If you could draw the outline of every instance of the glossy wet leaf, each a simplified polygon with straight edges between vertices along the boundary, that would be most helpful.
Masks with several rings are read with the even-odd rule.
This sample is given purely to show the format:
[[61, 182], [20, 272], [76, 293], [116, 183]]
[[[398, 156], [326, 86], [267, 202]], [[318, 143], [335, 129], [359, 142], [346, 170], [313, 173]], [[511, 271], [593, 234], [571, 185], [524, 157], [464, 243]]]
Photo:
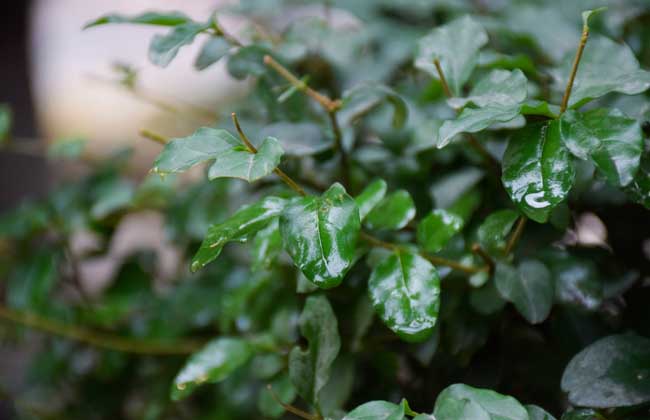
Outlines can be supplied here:
[[382, 84], [366, 82], [356, 86], [344, 92], [342, 99], [343, 103], [342, 108], [342, 112], [346, 112], [346, 108], [370, 108], [375, 104], [379, 104], [383, 102], [389, 103], [393, 109], [392, 125], [396, 128], [401, 128], [405, 123], [408, 116], [408, 110], [405, 100], [392, 89]]
[[525, 407], [527, 411], [529, 416], [529, 420], [556, 420], [555, 417], [540, 407], [535, 405], [526, 405]]
[[442, 209], [434, 210], [421, 220], [417, 228], [417, 240], [424, 250], [433, 253], [439, 252], [449, 241], [456, 234], [462, 229], [464, 222], [460, 216], [452, 212]]
[[368, 213], [366, 220], [366, 225], [371, 229], [390, 229], [394, 230], [403, 228], [414, 218], [416, 213], [415, 204], [410, 194], [405, 190], [398, 190], [388, 195]]
[[270, 268], [275, 259], [276, 259], [282, 250], [282, 238], [280, 233], [278, 219], [275, 219], [257, 233], [253, 241], [252, 258], [252, 270], [266, 269]]
[[0, 104], [0, 145], [6, 142], [9, 137], [11, 131], [12, 121], [13, 117], [11, 108], [5, 104]]
[[213, 179], [224, 177], [230, 177], [239, 178], [249, 182], [253, 182], [270, 174], [279, 164], [282, 156], [284, 152], [277, 139], [268, 136], [254, 154], [243, 146], [237, 146], [219, 155], [214, 163], [208, 170], [208, 178]]
[[[591, 35], [584, 50], [575, 79], [569, 103], [569, 107], [578, 107], [591, 100], [612, 92], [616, 92], [630, 95], [642, 93], [650, 87], [650, 72], [642, 70], [633, 52], [627, 45], [616, 42], [603, 36]], [[573, 54], [571, 54], [553, 74], [556, 81], [558, 90], [564, 90], [572, 66]]]
[[528, 414], [525, 408], [513, 397], [502, 395], [491, 390], [475, 388], [464, 384], [454, 384], [444, 389], [438, 396], [435, 404], [434, 417], [438, 420], [481, 419], [482, 420], [529, 420]]
[[300, 317], [300, 329], [302, 334], [308, 341], [308, 347], [305, 351], [299, 347], [294, 347], [289, 354], [289, 374], [292, 382], [298, 394], [308, 402], [317, 406], [319, 401], [319, 393], [329, 380], [331, 367], [338, 354], [341, 345], [338, 330], [338, 323], [335, 315], [326, 297], [321, 296], [309, 296], [306, 300], [305, 306]]
[[231, 241], [243, 238], [263, 228], [281, 213], [286, 203], [284, 199], [270, 196], [243, 208], [238, 211], [228, 219], [220, 223], [210, 226], [203, 242], [199, 250], [193, 258], [191, 266], [192, 271], [196, 271], [209, 263], [219, 256], [224, 245]]
[[405, 251], [396, 251], [373, 269], [368, 283], [368, 287], [371, 300], [376, 312], [385, 324], [402, 338], [408, 341], [422, 341], [432, 334], [435, 325], [437, 321], [440, 303], [440, 279], [435, 267], [428, 261], [419, 255]]
[[510, 106], [518, 104], [524, 101], [527, 96], [527, 79], [521, 70], [517, 69], [511, 71], [498, 69], [493, 70], [481, 79], [478, 82], [472, 89], [467, 97], [456, 97], [448, 99], [447, 102], [454, 108], [461, 108], [470, 103], [478, 107], [499, 106]]
[[100, 17], [88, 23], [84, 27], [84, 29], [105, 24], [125, 23], [142, 24], [164, 26], [176, 26], [191, 23], [192, 21], [188, 16], [180, 12], [146, 12], [138, 15], [130, 16], [119, 14], [108, 14]]
[[387, 185], [385, 181], [381, 179], [377, 179], [366, 186], [362, 192], [355, 198], [355, 201], [359, 210], [361, 220], [363, 221], [371, 210], [380, 203], [385, 196], [387, 189]]
[[270, 50], [262, 46], [256, 45], [250, 45], [239, 48], [228, 57], [227, 68], [230, 75], [237, 79], [243, 79], [249, 76], [262, 76], [267, 70], [267, 68], [263, 61], [265, 55], [270, 54]]
[[506, 243], [506, 239], [520, 214], [512, 210], [506, 209], [497, 211], [489, 215], [479, 227], [477, 234], [477, 238], [480, 244], [484, 247], [486, 251], [493, 253], [497, 253], [504, 250]]
[[561, 141], [558, 121], [553, 121], [546, 123], [531, 124], [520, 130], [510, 139], [503, 158], [503, 165], [502, 182], [512, 201], [530, 218], [540, 223], [547, 222], [552, 209], [565, 200], [575, 180], [575, 170], [568, 150]]
[[536, 324], [545, 320], [549, 314], [553, 303], [554, 295], [554, 290], [550, 271], [544, 264], [536, 260], [523, 260], [516, 268], [504, 263], [497, 263], [494, 278], [497, 289], [502, 297], [513, 303], [520, 314], [530, 323]]
[[414, 65], [419, 69], [438, 79], [438, 73], [434, 64], [434, 58], [439, 60], [445, 79], [455, 96], [459, 95], [463, 86], [469, 79], [478, 61], [478, 52], [488, 41], [488, 37], [482, 25], [467, 15], [434, 29], [427, 35], [418, 41], [418, 48]]
[[246, 364], [253, 354], [253, 349], [249, 343], [242, 339], [233, 337], [221, 337], [211, 341], [202, 349], [191, 356], [175, 378], [171, 390], [171, 398], [177, 401], [191, 394], [195, 388], [205, 383], [214, 383], [221, 382], [237, 369]]
[[207, 29], [208, 25], [192, 22], [179, 25], [174, 27], [166, 35], [157, 34], [153, 36], [149, 49], [148, 56], [150, 61], [154, 64], [161, 67], [166, 67], [176, 56], [181, 48], [192, 43], [197, 35]]
[[194, 66], [197, 70], [203, 70], [220, 60], [223, 56], [227, 54], [231, 46], [223, 37], [210, 37], [203, 45], [200, 52], [195, 61]]
[[440, 128], [436, 146], [440, 149], [446, 146], [458, 135], [462, 133], [475, 133], [483, 130], [497, 123], [505, 123], [511, 121], [520, 115], [520, 105], [513, 105], [501, 106], [494, 105], [483, 108], [465, 108], [456, 119], [445, 121]]
[[400, 420], [404, 419], [405, 410], [402, 404], [396, 404], [385, 401], [371, 401], [357, 407], [348, 413], [342, 420]]
[[590, 159], [612, 184], [620, 186], [627, 186], [632, 181], [640, 165], [640, 161], [643, 149], [643, 138], [640, 126], [637, 120], [625, 116], [619, 110], [599, 108], [582, 113], [574, 111], [565, 112], [560, 120], [560, 132], [562, 140], [568, 149], [577, 157], [583, 159]]
[[568, 393], [569, 401], [574, 405], [578, 406], [598, 408], [631, 406], [650, 402], [650, 339], [634, 334], [625, 334], [608, 336], [593, 343], [574, 356], [567, 366], [564, 372], [561, 385], [563, 390]]
[[322, 288], [331, 288], [340, 284], [353, 262], [361, 223], [358, 209], [354, 201], [340, 184], [336, 183], [319, 197], [311, 196], [296, 198], [289, 202], [282, 213], [280, 220], [280, 230], [285, 249], [292, 258], [295, 264], [310, 281]]

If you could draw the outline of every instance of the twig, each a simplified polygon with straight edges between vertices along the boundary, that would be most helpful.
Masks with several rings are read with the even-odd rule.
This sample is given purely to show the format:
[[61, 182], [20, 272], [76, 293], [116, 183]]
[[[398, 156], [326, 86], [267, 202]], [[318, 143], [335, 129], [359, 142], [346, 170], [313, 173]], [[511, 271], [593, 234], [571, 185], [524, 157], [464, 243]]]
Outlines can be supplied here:
[[566, 111], [571, 93], [572, 89], [579, 65], [582, 55], [588, 39], [589, 33], [589, 28], [586, 22], [584, 23], [580, 41], [572, 66], [571, 72], [567, 84], [562, 101], [560, 111], [560, 115]]
[[518, 221], [515, 230], [508, 241], [506, 247], [504, 251], [505, 255], [509, 255], [522, 234], [527, 220], [526, 216], [521, 216]]
[[439, 59], [435, 58], [437, 59], [434, 59], [434, 64], [436, 68], [444, 92], [447, 97], [449, 98], [453, 97], [453, 93], [450, 89], [441, 66]]
[[97, 347], [122, 352], [146, 355], [168, 356], [173, 355], [184, 355], [193, 353], [200, 349], [205, 343], [187, 340], [167, 343], [136, 340], [111, 334], [96, 332], [81, 327], [69, 325], [31, 313], [22, 312], [0, 305], [0, 318], [28, 327], [52, 334], [82, 342]]
[[313, 415], [296, 407], [295, 407], [280, 400], [279, 396], [275, 393], [270, 384], [268, 384], [267, 389], [270, 393], [274, 401], [275, 401], [280, 405], [287, 411], [297, 416], [307, 420], [319, 420], [320, 416]]
[[168, 143], [169, 139], [166, 137], [158, 134], [146, 129], [141, 129], [139, 133], [142, 137], [149, 139], [153, 141], [162, 145], [166, 145]]
[[487, 267], [488, 267], [488, 271], [489, 273], [493, 273], [494, 271], [495, 265], [494, 261], [485, 251], [478, 243], [474, 243], [471, 248], [472, 252], [479, 256], [484, 262]]

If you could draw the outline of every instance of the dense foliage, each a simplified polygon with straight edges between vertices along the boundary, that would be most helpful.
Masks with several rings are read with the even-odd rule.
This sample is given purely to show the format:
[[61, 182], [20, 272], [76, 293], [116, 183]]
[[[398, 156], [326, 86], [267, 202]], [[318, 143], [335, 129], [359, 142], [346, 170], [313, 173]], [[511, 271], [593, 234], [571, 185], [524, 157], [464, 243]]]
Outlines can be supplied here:
[[[98, 163], [84, 180], [64, 183], [44, 199], [23, 204], [0, 220], [4, 303], [0, 308], [4, 341], [43, 349], [32, 353], [24, 384], [4, 384], [23, 418], [243, 419], [262, 418], [436, 420], [645, 419], [650, 417], [650, 292], [647, 284], [650, 192], [650, 157], [646, 145], [649, 128], [650, 6], [645, 0], [595, 1], [407, 1], [359, 0], [307, 5], [287, 0], [245, 1], [230, 10], [248, 21], [242, 33], [230, 34], [219, 24], [219, 13], [200, 23], [179, 12], [103, 16], [87, 26], [98, 31], [105, 23], [159, 25], [148, 54], [154, 64], [166, 67], [185, 45], [203, 39], [195, 70], [210, 71], [221, 60], [235, 79], [250, 78], [249, 96], [222, 109], [214, 125], [172, 140], [148, 130], [142, 134], [163, 144], [150, 174], [138, 185], [123, 175], [129, 152], [120, 152]], [[136, 249], [121, 257], [108, 286], [91, 295], [79, 283], [79, 265], [114, 253], [111, 238], [125, 219], [151, 211], [164, 215], [165, 234], [182, 257], [182, 267], [170, 278], [161, 279], [159, 267], [165, 258], [159, 249]], [[55, 143], [50, 153], [54, 159], [81, 159], [82, 140]], [[94, 236], [97, 245], [81, 256], [72, 248], [79, 231]], [[8, 137], [11, 112], [0, 108], [0, 135]], [[205, 169], [200, 182], [177, 175], [199, 165]], [[121, 67], [125, 87], [137, 87], [137, 72]]]

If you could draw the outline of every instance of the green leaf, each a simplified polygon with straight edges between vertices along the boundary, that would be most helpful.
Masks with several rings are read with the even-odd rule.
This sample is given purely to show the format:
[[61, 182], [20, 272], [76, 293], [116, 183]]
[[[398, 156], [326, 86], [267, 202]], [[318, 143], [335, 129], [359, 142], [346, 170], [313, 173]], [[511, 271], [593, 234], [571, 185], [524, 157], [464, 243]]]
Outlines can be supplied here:
[[[284, 408], [273, 398], [270, 390], [265, 389], [261, 389], [258, 399], [257, 406], [263, 416], [273, 418], [280, 418], [285, 412]], [[272, 391], [276, 393], [279, 399], [286, 404], [291, 404], [296, 396], [296, 391], [292, 384], [288, 374], [282, 374], [271, 382]]]
[[221, 177], [232, 177], [239, 178], [252, 182], [269, 174], [277, 167], [283, 154], [283, 152], [276, 138], [267, 137], [263, 142], [256, 153], [249, 152], [241, 142], [226, 130], [203, 127], [199, 129], [189, 137], [173, 139], [165, 145], [164, 149], [154, 163], [153, 171], [160, 174], [179, 172], [184, 171], [195, 165], [206, 161], [215, 160], [208, 172], [209, 179], [215, 179]]
[[529, 420], [556, 420], [555, 417], [550, 414], [540, 407], [535, 405], [526, 405], [525, 407], [528, 412]]
[[640, 126], [637, 120], [627, 117], [617, 110], [599, 108], [582, 113], [570, 110], [564, 113], [560, 120], [560, 133], [562, 140], [568, 149], [577, 157], [581, 159], [590, 159], [612, 184], [619, 186], [626, 186], [632, 181], [639, 167], [643, 148], [643, 138]]
[[330, 288], [339, 285], [354, 261], [357, 241], [361, 225], [358, 209], [354, 201], [340, 184], [336, 183], [319, 197], [310, 196], [292, 199], [282, 213], [280, 220], [280, 230], [285, 249], [292, 258], [295, 264], [309, 280], [322, 288]]
[[221, 337], [211, 341], [202, 349], [191, 356], [175, 378], [171, 390], [171, 399], [176, 400], [183, 399], [192, 393], [197, 386], [206, 383], [216, 383], [224, 380], [233, 372], [248, 362], [253, 354], [252, 346], [243, 339], [231, 337]]
[[456, 119], [444, 121], [440, 128], [436, 147], [440, 149], [448, 145], [456, 135], [463, 133], [475, 133], [483, 130], [494, 124], [508, 122], [514, 119], [520, 115], [520, 105], [509, 105], [507, 106], [490, 106], [483, 108], [465, 108]]
[[558, 117], [560, 113], [560, 106], [550, 104], [544, 101], [536, 100], [529, 100], [521, 105], [520, 112], [523, 115], [534, 115], [545, 116], [553, 119]]
[[12, 111], [10, 107], [6, 104], [0, 104], [0, 145], [4, 144], [8, 139], [10, 135], [13, 117]]
[[273, 172], [280, 162], [283, 152], [277, 139], [268, 136], [257, 150], [257, 153], [252, 153], [242, 145], [231, 149], [218, 156], [215, 162], [208, 170], [208, 178], [213, 179], [224, 177], [230, 177], [239, 178], [249, 182], [253, 182], [268, 175]]
[[631, 200], [640, 204], [649, 209], [650, 209], [650, 154], [645, 153], [642, 157], [639, 169], [634, 179], [624, 189], [625, 193], [629, 196]]
[[[576, 108], [594, 99], [612, 92], [616, 92], [631, 95], [638, 94], [650, 88], [650, 72], [642, 70], [633, 52], [627, 45], [617, 43], [608, 38], [596, 35], [589, 38], [585, 48], [578, 68], [569, 102], [570, 108]], [[566, 86], [572, 66], [573, 54], [567, 57], [562, 66], [552, 73], [555, 79], [558, 90], [563, 91]]]
[[292, 349], [289, 355], [289, 374], [292, 382], [300, 396], [308, 402], [317, 406], [319, 402], [319, 394], [321, 390], [327, 383], [330, 376], [331, 367], [339, 352], [340, 342], [336, 317], [326, 297], [322, 296], [309, 296], [306, 300], [305, 306], [300, 318], [300, 329], [303, 336], [307, 339], [309, 346], [306, 351], [297, 346]]
[[404, 405], [391, 403], [386, 401], [372, 401], [363, 404], [357, 407], [346, 415], [342, 420], [403, 420], [405, 412]]
[[502, 297], [513, 303], [519, 312], [532, 324], [536, 324], [545, 320], [549, 314], [553, 303], [554, 291], [551, 275], [547, 267], [542, 263], [536, 260], [524, 260], [516, 268], [503, 263], [497, 263], [494, 276], [497, 289]]
[[555, 298], [558, 302], [575, 306], [590, 311], [594, 311], [598, 309], [603, 299], [603, 285], [599, 278], [598, 269], [592, 261], [584, 259], [580, 259], [567, 255], [563, 257], [559, 256], [550, 260], [549, 263], [555, 282]]
[[191, 268], [193, 272], [205, 266], [219, 256], [224, 245], [231, 241], [243, 238], [263, 228], [282, 212], [286, 202], [285, 200], [277, 197], [267, 197], [255, 203], [241, 209], [228, 219], [223, 222], [210, 226], [206, 236], [199, 250], [194, 257], [192, 261]]
[[503, 167], [502, 182], [512, 201], [530, 218], [540, 223], [544, 223], [548, 220], [551, 210], [563, 201], [572, 187], [575, 179], [575, 171], [568, 151], [561, 141], [558, 121], [554, 121], [528, 125], [511, 138], [503, 158]]
[[408, 110], [405, 100], [392, 89], [379, 83], [365, 82], [350, 89], [344, 92], [342, 99], [343, 102], [341, 110], [344, 111], [348, 108], [370, 108], [374, 105], [385, 101], [389, 103], [393, 108], [393, 114], [392, 125], [396, 128], [400, 128], [404, 126], [408, 116]]
[[483, 246], [485, 250], [491, 253], [495, 253], [502, 252], [506, 244], [506, 238], [513, 226], [519, 216], [518, 213], [512, 210], [507, 209], [494, 212], [488, 216], [478, 229], [477, 234], [478, 242]]
[[405, 227], [415, 216], [416, 211], [414, 202], [409, 193], [405, 190], [399, 190], [390, 194], [386, 197], [368, 213], [366, 221], [367, 226], [371, 229], [387, 229], [396, 230]]
[[443, 390], [439, 395], [436, 401], [434, 412], [434, 416], [436, 420], [458, 420], [462, 419], [473, 420], [529, 420], [528, 414], [526, 410], [517, 400], [512, 397], [502, 395], [491, 390], [475, 388], [462, 384], [454, 384]]
[[478, 61], [478, 52], [488, 41], [488, 37], [482, 25], [467, 15], [437, 28], [427, 35], [419, 40], [415, 63], [416, 67], [428, 73], [434, 77], [438, 78], [438, 73], [434, 64], [435, 59], [439, 60], [445, 78], [455, 96], [459, 95], [463, 86], [469, 79]]
[[586, 407], [601, 408], [622, 407], [643, 404], [650, 401], [650, 339], [630, 333], [605, 337], [593, 343], [579, 353], [570, 361], [563, 374], [561, 385], [562, 389], [569, 394], [569, 400], [573, 405]]
[[456, 97], [446, 100], [452, 108], [461, 108], [470, 103], [478, 107], [498, 106], [502, 106], [506, 107], [518, 104], [524, 101], [527, 96], [527, 79], [521, 70], [517, 69], [510, 71], [497, 69], [492, 71], [482, 78], [472, 89], [468, 97]]
[[333, 141], [325, 136], [321, 127], [317, 124], [309, 122], [294, 122], [281, 121], [271, 124], [265, 125], [260, 132], [260, 136], [269, 137], [274, 137], [279, 139], [281, 145], [287, 155], [292, 156], [307, 156], [317, 154], [332, 149]]
[[387, 326], [405, 340], [410, 341], [422, 341], [432, 334], [438, 317], [440, 302], [440, 279], [434, 266], [428, 261], [419, 255], [405, 251], [396, 251], [389, 257], [376, 266], [371, 273], [368, 285], [371, 300], [376, 312]]
[[193, 22], [188, 16], [180, 12], [168, 12], [164, 13], [156, 12], [147, 12], [133, 16], [128, 16], [120, 14], [108, 14], [86, 24], [83, 29], [106, 24], [125, 23], [142, 24], [164, 26], [176, 26], [191, 23]]
[[200, 52], [195, 61], [194, 66], [197, 70], [203, 70], [220, 60], [223, 56], [227, 54], [231, 46], [223, 37], [211, 37], [203, 45]]
[[263, 268], [268, 269], [280, 253], [282, 250], [282, 238], [280, 233], [278, 219], [276, 218], [256, 234], [253, 244], [252, 255], [252, 269], [254, 272]]
[[460, 216], [452, 212], [442, 209], [436, 209], [426, 216], [419, 224], [417, 228], [417, 242], [427, 251], [433, 253], [439, 252], [449, 241], [456, 234], [462, 229], [464, 222]]
[[258, 45], [249, 45], [251, 46], [240, 47], [233, 53], [229, 57], [227, 65], [228, 72], [235, 78], [241, 80], [249, 76], [261, 76], [268, 70], [264, 63], [263, 59], [265, 55], [270, 55], [271, 51], [265, 47]]
[[367, 185], [364, 189], [355, 199], [355, 201], [359, 210], [361, 220], [363, 221], [373, 208], [379, 204], [385, 196], [387, 189], [387, 183], [382, 179], [378, 179]]
[[90, 210], [91, 216], [95, 219], [101, 219], [115, 212], [128, 208], [133, 200], [135, 193], [135, 189], [132, 183], [123, 179], [116, 178], [110, 181], [100, 184], [93, 192], [96, 198]]
[[158, 34], [153, 37], [149, 49], [148, 56], [150, 61], [154, 64], [161, 67], [166, 67], [176, 56], [181, 47], [191, 44], [196, 36], [208, 28], [207, 24], [200, 24], [195, 22], [191, 22], [176, 26], [165, 35]]
[[50, 304], [51, 298], [50, 294], [56, 283], [58, 275], [57, 270], [57, 259], [55, 255], [37, 251], [31, 255], [22, 263], [17, 265], [8, 280], [6, 296], [8, 306], [17, 309], [26, 309], [38, 311], [42, 310]]

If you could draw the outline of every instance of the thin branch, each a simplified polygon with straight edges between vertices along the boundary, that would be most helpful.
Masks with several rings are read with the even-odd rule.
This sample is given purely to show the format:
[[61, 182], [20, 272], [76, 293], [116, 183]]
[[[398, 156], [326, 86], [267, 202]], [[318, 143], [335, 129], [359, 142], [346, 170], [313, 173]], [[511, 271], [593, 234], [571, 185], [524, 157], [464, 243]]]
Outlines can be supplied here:
[[440, 61], [436, 58], [435, 60], [434, 58], [434, 64], [436, 68], [443, 90], [446, 96], [449, 98], [453, 97], [453, 94], [449, 87], [443, 71], [441, 67]]
[[264, 55], [264, 64], [272, 68], [298, 90], [304, 93], [316, 101], [328, 112], [336, 112], [341, 106], [341, 100], [333, 100], [327, 96], [316, 91], [311, 88], [303, 81], [299, 79], [285, 67], [269, 55]]
[[161, 356], [182, 355], [194, 353], [202, 347], [205, 343], [191, 340], [164, 343], [138, 340], [111, 334], [97, 332], [84, 328], [66, 324], [31, 313], [22, 312], [0, 305], [0, 318], [31, 328], [55, 335], [82, 342], [97, 347], [116, 351], [136, 354]]
[[572, 89], [579, 65], [582, 55], [588, 39], [589, 33], [589, 26], [585, 23], [583, 27], [582, 35], [580, 41], [572, 66], [571, 72], [567, 84], [562, 101], [560, 110], [560, 114], [564, 113], [567, 109]]
[[237, 114], [233, 112], [232, 114], [231, 112], [231, 117], [242, 142], [244, 143], [249, 152], [254, 154], [258, 152], [256, 148], [248, 138], [243, 131], [236, 115]]
[[518, 241], [522, 234], [527, 221], [527, 219], [525, 216], [521, 216], [519, 219], [515, 229], [508, 242], [504, 251], [505, 255], [509, 255]]
[[156, 133], [147, 129], [141, 129], [139, 133], [142, 137], [146, 138], [155, 142], [162, 145], [166, 145], [168, 143], [169, 139], [166, 137]]
[[478, 243], [474, 243], [471, 248], [472, 252], [479, 256], [484, 262], [487, 267], [488, 267], [488, 271], [489, 273], [493, 273], [494, 272], [495, 264], [494, 260], [492, 259]]
[[267, 389], [270, 393], [274, 401], [275, 401], [280, 405], [287, 411], [297, 416], [306, 420], [319, 420], [320, 416], [313, 415], [309, 413], [291, 405], [283, 402], [275, 392], [270, 384], [268, 384]]

